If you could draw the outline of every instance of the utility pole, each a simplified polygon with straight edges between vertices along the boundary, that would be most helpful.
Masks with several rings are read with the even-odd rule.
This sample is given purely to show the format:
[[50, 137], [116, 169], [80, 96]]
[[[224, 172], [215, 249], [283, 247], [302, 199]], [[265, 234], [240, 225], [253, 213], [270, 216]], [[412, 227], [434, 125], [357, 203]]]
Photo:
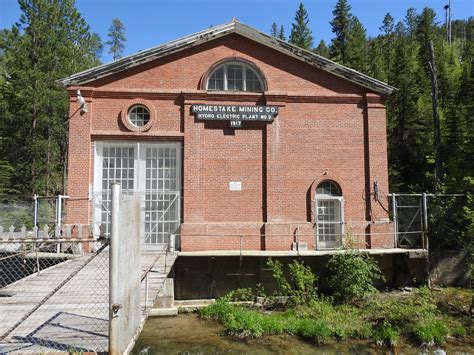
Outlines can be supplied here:
[[434, 50], [433, 41], [430, 41], [429, 46], [429, 64], [430, 72], [432, 92], [432, 109], [433, 113], [434, 135], [435, 164], [434, 177], [435, 175], [435, 182], [438, 183], [441, 178], [441, 143], [440, 124], [438, 108], [438, 92], [436, 71]]

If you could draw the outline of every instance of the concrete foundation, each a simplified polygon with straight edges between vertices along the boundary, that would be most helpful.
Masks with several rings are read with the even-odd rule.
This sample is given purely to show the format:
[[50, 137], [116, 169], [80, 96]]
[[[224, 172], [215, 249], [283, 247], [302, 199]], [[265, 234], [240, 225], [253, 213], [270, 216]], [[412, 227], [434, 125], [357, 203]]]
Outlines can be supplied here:
[[430, 252], [430, 276], [432, 284], [443, 286], [465, 286], [469, 285], [469, 251], [465, 250], [434, 250]]
[[[174, 296], [176, 300], [213, 299], [221, 297], [229, 292], [238, 288], [255, 288], [257, 284], [263, 285], [267, 294], [272, 292], [278, 288], [271, 271], [266, 265], [267, 256], [180, 256], [179, 256], [174, 266]], [[377, 261], [386, 280], [378, 284], [378, 288], [411, 286], [426, 282], [426, 258], [410, 257], [410, 253], [372, 255]], [[327, 281], [330, 271], [325, 267], [331, 255], [321, 256], [273, 256], [272, 258], [280, 261], [284, 266], [296, 258], [310, 266], [315, 274], [319, 276], [318, 287], [321, 291], [329, 291]]]

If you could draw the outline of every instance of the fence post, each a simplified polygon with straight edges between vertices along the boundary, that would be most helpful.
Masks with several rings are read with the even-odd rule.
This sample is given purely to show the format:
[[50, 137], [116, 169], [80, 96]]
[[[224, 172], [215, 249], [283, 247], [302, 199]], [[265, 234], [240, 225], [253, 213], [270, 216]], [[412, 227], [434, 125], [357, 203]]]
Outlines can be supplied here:
[[118, 314], [120, 307], [118, 303], [118, 283], [119, 259], [118, 261], [119, 245], [119, 225], [120, 191], [120, 183], [112, 183], [111, 208], [111, 228], [109, 250], [109, 345], [109, 354], [114, 355], [120, 353], [119, 344], [118, 340], [119, 340]]
[[[145, 305], [145, 310], [148, 309], [148, 271], [145, 278], [145, 303], [144, 301]], [[166, 257], [165, 258], [166, 260]]]
[[427, 285], [430, 290], [431, 288], [430, 272], [429, 255], [429, 250], [428, 229], [428, 217], [427, 194], [423, 193], [422, 197], [423, 219], [423, 232], [422, 237], [423, 243], [423, 247], [427, 252], [426, 263]]
[[168, 250], [173, 253], [175, 252], [175, 234], [171, 234], [170, 237], [169, 242], [169, 246]]
[[38, 197], [35, 193], [34, 195], [34, 226], [37, 227], [38, 227], [38, 202], [37, 197]]
[[397, 211], [396, 194], [394, 193], [392, 193], [392, 208], [394, 227], [394, 247], [397, 248], [398, 248], [398, 220]]

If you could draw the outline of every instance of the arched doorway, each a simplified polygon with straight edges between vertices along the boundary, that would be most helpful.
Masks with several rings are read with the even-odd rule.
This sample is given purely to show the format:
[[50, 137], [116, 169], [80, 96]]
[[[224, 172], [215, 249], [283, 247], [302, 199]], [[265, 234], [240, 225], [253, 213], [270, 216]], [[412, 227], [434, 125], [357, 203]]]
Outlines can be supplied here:
[[317, 245], [317, 249], [332, 249], [342, 246], [343, 224], [343, 201], [342, 192], [339, 186], [335, 183], [329, 180], [324, 180], [316, 187], [315, 204], [315, 213]]

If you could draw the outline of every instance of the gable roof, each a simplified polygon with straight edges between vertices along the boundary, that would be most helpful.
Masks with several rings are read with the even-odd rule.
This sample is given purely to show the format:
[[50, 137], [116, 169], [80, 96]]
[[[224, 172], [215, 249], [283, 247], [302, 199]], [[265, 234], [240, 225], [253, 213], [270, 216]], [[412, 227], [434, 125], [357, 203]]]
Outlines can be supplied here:
[[231, 22], [209, 28], [205, 30], [180, 38], [152, 48], [140, 51], [109, 63], [104, 64], [72, 75], [58, 81], [65, 86], [81, 85], [145, 63], [171, 54], [230, 34], [235, 33], [266, 46], [302, 61], [320, 69], [352, 82], [381, 94], [389, 95], [395, 88], [383, 82], [330, 60], [326, 58], [257, 30], [236, 20], [231, 21]]

